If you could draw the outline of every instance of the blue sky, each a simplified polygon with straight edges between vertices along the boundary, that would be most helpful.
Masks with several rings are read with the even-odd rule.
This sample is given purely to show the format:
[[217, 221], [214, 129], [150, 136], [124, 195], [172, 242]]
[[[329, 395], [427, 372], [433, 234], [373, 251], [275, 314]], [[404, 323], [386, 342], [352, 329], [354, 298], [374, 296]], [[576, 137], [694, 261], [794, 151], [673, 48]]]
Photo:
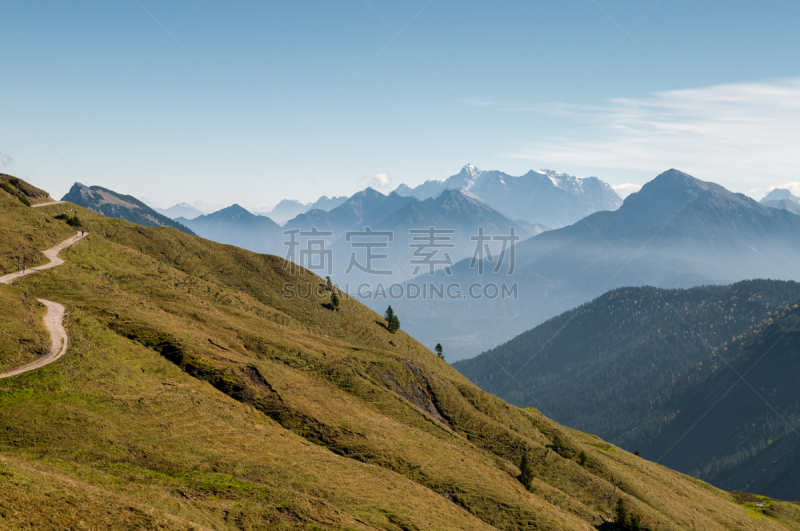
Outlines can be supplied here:
[[4, 4], [0, 42], [0, 171], [20, 176], [60, 197], [74, 181], [105, 186], [165, 206], [184, 200], [210, 209], [235, 202], [262, 211], [286, 197], [309, 201], [323, 195], [349, 195], [375, 181], [374, 175], [387, 174], [392, 186], [446, 178], [468, 163], [517, 175], [542, 166], [580, 176], [596, 175], [628, 192], [671, 166], [759, 198], [772, 186], [789, 186], [800, 194], [800, 60], [799, 4], [795, 2], [594, 1], [477, 3], [443, 1], [243, 2], [122, 0], [114, 2], [21, 2]]

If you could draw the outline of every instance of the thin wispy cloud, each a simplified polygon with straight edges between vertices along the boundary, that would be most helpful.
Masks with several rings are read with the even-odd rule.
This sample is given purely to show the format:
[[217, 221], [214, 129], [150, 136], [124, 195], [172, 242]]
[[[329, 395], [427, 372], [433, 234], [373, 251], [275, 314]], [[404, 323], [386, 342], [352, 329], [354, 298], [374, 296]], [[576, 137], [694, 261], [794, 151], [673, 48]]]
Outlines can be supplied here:
[[462, 99], [461, 102], [472, 106], [484, 107], [493, 106], [494, 102], [486, 100], [474, 99]]
[[578, 126], [579, 136], [542, 134], [522, 144], [510, 157], [532, 160], [549, 164], [625, 170], [643, 170], [654, 174], [675, 167], [701, 178], [723, 180], [729, 183], [760, 183], [765, 189], [796, 180], [800, 159], [800, 78], [763, 83], [742, 83], [654, 93], [650, 97], [611, 99], [607, 105], [596, 107], [563, 105], [552, 114]]

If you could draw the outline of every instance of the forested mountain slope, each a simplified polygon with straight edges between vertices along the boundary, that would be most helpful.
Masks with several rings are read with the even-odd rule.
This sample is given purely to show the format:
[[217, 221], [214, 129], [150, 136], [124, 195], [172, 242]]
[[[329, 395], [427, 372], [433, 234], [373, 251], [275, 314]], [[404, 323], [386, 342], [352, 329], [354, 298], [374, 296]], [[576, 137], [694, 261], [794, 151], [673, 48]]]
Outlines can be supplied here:
[[[795, 336], [791, 332], [779, 342], [774, 329], [790, 332], [800, 294], [800, 283], [758, 280], [740, 282], [730, 286], [706, 286], [683, 290], [661, 290], [649, 287], [617, 289], [547, 322], [478, 357], [453, 365], [480, 387], [522, 407], [535, 406], [550, 417], [569, 426], [596, 434], [632, 451], [639, 448], [645, 456], [682, 471], [715, 482], [722, 472], [755, 454], [800, 424], [800, 397], [795, 392], [800, 360], [798, 347], [789, 342]], [[718, 483], [732, 490], [746, 489], [752, 482], [745, 473]], [[770, 490], [764, 494], [800, 499], [800, 491]], [[747, 383], [736, 380], [752, 366], [746, 380], [762, 391], [752, 392]], [[770, 403], [767, 408], [759, 393]]]
[[707, 365], [718, 346], [743, 333], [786, 305], [800, 300], [800, 284], [795, 282], [759, 280], [740, 282], [731, 286], [706, 286], [689, 289], [619, 288], [548, 321], [475, 358], [454, 363], [454, 367], [483, 389], [521, 407], [537, 407], [553, 418], [572, 427], [594, 433], [628, 447], [634, 434], [649, 425], [648, 415], [658, 415], [653, 408], [704, 377], [703, 364]]
[[641, 441], [642, 452], [668, 466], [689, 472], [724, 488], [739, 490], [757, 488], [757, 493], [800, 501], [800, 485], [792, 471], [797, 471], [797, 454], [800, 447], [800, 387], [797, 383], [800, 379], [800, 304], [793, 304], [788, 308], [771, 316], [748, 332], [731, 340], [716, 351], [709, 376], [686, 391], [675, 396], [660, 409], [670, 419], [657, 433]]

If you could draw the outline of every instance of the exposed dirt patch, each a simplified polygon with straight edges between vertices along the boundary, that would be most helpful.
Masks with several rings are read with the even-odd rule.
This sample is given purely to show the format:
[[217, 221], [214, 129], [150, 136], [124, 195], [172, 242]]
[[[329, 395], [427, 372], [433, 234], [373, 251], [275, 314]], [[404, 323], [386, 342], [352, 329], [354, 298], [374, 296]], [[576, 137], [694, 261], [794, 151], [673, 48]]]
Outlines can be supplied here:
[[380, 378], [387, 387], [436, 420], [449, 428], [451, 427], [449, 423], [441, 413], [434, 402], [435, 396], [432, 390], [427, 376], [419, 367], [409, 360], [403, 360], [403, 363], [407, 366], [414, 376], [414, 380], [404, 387], [397, 380], [389, 371], [383, 370], [380, 371]]
[[246, 368], [245, 372], [245, 376], [253, 387], [260, 390], [268, 393], [272, 393], [273, 389], [267, 382], [257, 368], [251, 366]]

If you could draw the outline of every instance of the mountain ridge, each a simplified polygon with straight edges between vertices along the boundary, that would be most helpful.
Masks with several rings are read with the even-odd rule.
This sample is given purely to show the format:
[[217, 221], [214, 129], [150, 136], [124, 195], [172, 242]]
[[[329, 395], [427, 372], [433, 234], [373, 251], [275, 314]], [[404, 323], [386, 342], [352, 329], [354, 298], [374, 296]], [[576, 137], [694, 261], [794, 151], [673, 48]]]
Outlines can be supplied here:
[[265, 253], [279, 253], [282, 248], [282, 237], [283, 233], [281, 227], [269, 217], [254, 214], [237, 204], [235, 204], [218, 211], [189, 220], [182, 218], [175, 220], [184, 224], [194, 231], [197, 235], [214, 241]]
[[123, 219], [145, 226], [154, 227], [169, 227], [178, 229], [189, 234], [194, 234], [189, 228], [157, 212], [133, 196], [121, 194], [99, 186], [87, 186], [76, 182], [67, 193], [62, 197], [61, 201], [67, 201], [102, 214], [108, 217]]
[[204, 213], [188, 203], [184, 202], [183, 203], [179, 203], [165, 209], [155, 208], [157, 212], [174, 220], [179, 217], [186, 219], [193, 219], [204, 214]]
[[[515, 245], [515, 271], [511, 278], [503, 272], [482, 274], [465, 259], [452, 267], [453, 276], [446, 280], [460, 285], [517, 283], [519, 298], [505, 301], [478, 300], [469, 305], [453, 300], [442, 301], [444, 314], [435, 312], [418, 301], [398, 301], [397, 307], [412, 316], [407, 322], [408, 329], [425, 342], [439, 342], [443, 339], [436, 329], [455, 321], [470, 332], [446, 338], [451, 352], [456, 351], [460, 359], [479, 354], [540, 323], [616, 288], [648, 285], [660, 288], [684, 288], [708, 284], [729, 284], [750, 278], [769, 278], [779, 280], [800, 280], [800, 271], [791, 264], [800, 263], [800, 218], [788, 212], [769, 208], [741, 194], [735, 194], [714, 183], [707, 183], [676, 170], [668, 170], [647, 183], [640, 191], [627, 197], [618, 210], [596, 212], [569, 226], [544, 232]], [[468, 305], [472, 311], [479, 307], [481, 319], [468, 312]], [[441, 275], [430, 280], [438, 282], [446, 278]]]
[[609, 185], [595, 177], [579, 178], [550, 170], [530, 171], [518, 178], [496, 170], [483, 171], [468, 163], [459, 173], [443, 181], [427, 181], [413, 189], [403, 184], [394, 191], [402, 195], [414, 196], [422, 200], [437, 196], [444, 190], [456, 189], [473, 194], [509, 218], [557, 228], [574, 222], [594, 212], [602, 210], [615, 210], [623, 202]]

